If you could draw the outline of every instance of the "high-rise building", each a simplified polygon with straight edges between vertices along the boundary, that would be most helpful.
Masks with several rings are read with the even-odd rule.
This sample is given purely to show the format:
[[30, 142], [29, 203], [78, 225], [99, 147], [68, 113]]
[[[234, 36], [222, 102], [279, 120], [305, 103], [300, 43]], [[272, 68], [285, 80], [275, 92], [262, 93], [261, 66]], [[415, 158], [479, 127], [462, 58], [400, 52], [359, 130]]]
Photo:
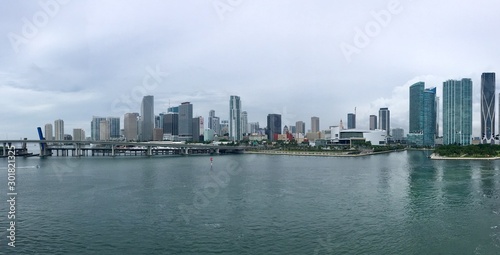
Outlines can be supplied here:
[[[267, 127], [266, 131], [267, 131], [268, 140], [272, 141], [276, 141], [275, 136], [275, 135], [280, 134], [281, 134], [281, 115], [279, 114], [268, 114], [267, 119]], [[319, 123], [319, 118], [318, 121]]]
[[252, 122], [250, 123], [249, 124], [250, 128], [249, 132], [253, 134], [258, 133], [259, 129], [259, 122]]
[[199, 138], [204, 134], [204, 120], [202, 116], [199, 116], [192, 119], [192, 124], [193, 136], [192, 141], [195, 142], [199, 142], [204, 140]]
[[225, 135], [229, 136], [229, 121], [227, 120], [222, 120], [220, 124], [221, 132], [220, 130], [220, 135], [223, 136], [227, 136]]
[[163, 132], [165, 139], [165, 140], [176, 141], [178, 140], [179, 130], [179, 114], [174, 112], [170, 112], [164, 115]]
[[106, 141], [110, 140], [110, 125], [109, 120], [105, 119], [104, 119], [100, 121], [100, 140], [102, 141]]
[[372, 130], [376, 130], [377, 128], [377, 116], [375, 115], [370, 115], [369, 118], [369, 129]]
[[192, 140], [193, 132], [192, 126], [193, 112], [193, 105], [189, 102], [183, 102], [179, 107], [178, 128], [178, 130], [179, 140], [186, 141], [190, 141]]
[[288, 127], [286, 124], [283, 129], [283, 130], [282, 134], [286, 134], [290, 132]]
[[386, 135], [389, 136], [390, 134], [390, 112], [388, 108], [387, 107], [385, 108], [380, 108], [379, 111], [379, 129], [384, 130], [386, 131]]
[[404, 129], [400, 128], [395, 128], [393, 129], [392, 130], [392, 140], [399, 143], [399, 142], [403, 141], [404, 137]]
[[85, 131], [83, 129], [79, 128], [75, 128], [74, 130], [73, 128], [73, 137], [72, 137], [74, 141], [84, 141], [85, 139]]
[[179, 106], [174, 106], [176, 107], [168, 107], [167, 109], [167, 113], [179, 113]]
[[248, 116], [246, 111], [242, 111], [241, 114], [241, 134], [247, 134], [248, 132]]
[[311, 117], [311, 132], [319, 132], [320, 128], [320, 122], [319, 117]]
[[347, 120], [348, 124], [347, 122], [348, 129], [355, 129], [356, 127], [356, 115], [353, 113], [348, 113], [347, 118]]
[[101, 120], [106, 120], [106, 118], [95, 116], [92, 117], [91, 126], [91, 139], [95, 141], [99, 141], [100, 139], [100, 124]]
[[142, 101], [141, 108], [141, 126], [140, 133], [139, 137], [141, 141], [149, 141], [153, 140], [154, 118], [155, 117], [154, 112], [154, 96], [150, 95], [146, 96], [144, 96]]
[[124, 132], [125, 140], [128, 141], [137, 141], [138, 135], [138, 123], [139, 113], [126, 113], [124, 116]]
[[64, 121], [61, 119], [57, 119], [59, 120], [55, 120], [54, 124], [55, 132], [55, 140], [64, 140]]
[[291, 134], [296, 134], [296, 126], [291, 125], [289, 128]]
[[[305, 127], [305, 123], [302, 121], [297, 121], [296, 124], [296, 133], [300, 133], [305, 135], [306, 133]], [[318, 125], [319, 127], [319, 124]]]
[[229, 119], [229, 134], [230, 138], [234, 141], [239, 141], [242, 139], [241, 130], [242, 132], [241, 121], [241, 101], [239, 96], [236, 96], [232, 95], [231, 97], [230, 95], [229, 114], [230, 118]]
[[52, 124], [49, 123], [44, 125], [46, 126], [44, 127], [45, 131], [45, 140], [54, 140], [53, 132], [53, 128]]
[[440, 110], [440, 98], [436, 96], [435, 106], [436, 118], [436, 127], [435, 134], [436, 138], [440, 137], [439, 132], [440, 134], [439, 130]]
[[153, 131], [153, 141], [162, 141], [163, 139], [163, 129], [161, 128], [154, 128]]
[[120, 118], [118, 117], [108, 117], [107, 119], [109, 123], [110, 134], [110, 138], [112, 139], [116, 139], [120, 138]]
[[[423, 96], [423, 92], [425, 88], [425, 82], [419, 82], [410, 86], [410, 91], [409, 100], [410, 98], [409, 107], [409, 133], [421, 133], [423, 128], [422, 126], [423, 122], [423, 114], [422, 110]], [[379, 127], [381, 129], [383, 128]]]
[[436, 88], [429, 89], [425, 89], [423, 93], [423, 102], [422, 106], [423, 116], [423, 125], [422, 123], [423, 131], [423, 135], [422, 140], [424, 146], [434, 146], [436, 137], [435, 133], [436, 127], [436, 111], [435, 107], [436, 97]]
[[495, 79], [495, 73], [483, 73], [481, 77], [481, 138], [483, 143], [494, 143], [495, 129], [495, 86], [496, 88]]
[[472, 83], [471, 79], [464, 79], [460, 80], [449, 80], [443, 83], [443, 145], [452, 144], [467, 145], [471, 143], [472, 135]]

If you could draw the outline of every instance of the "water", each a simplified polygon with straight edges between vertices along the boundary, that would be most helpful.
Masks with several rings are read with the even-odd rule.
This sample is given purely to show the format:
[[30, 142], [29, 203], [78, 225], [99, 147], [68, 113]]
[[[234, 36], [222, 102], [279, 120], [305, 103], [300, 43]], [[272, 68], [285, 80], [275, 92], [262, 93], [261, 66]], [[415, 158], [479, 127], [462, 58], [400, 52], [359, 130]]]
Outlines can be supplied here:
[[[7, 249], [7, 231], [0, 240], [0, 254], [500, 254], [500, 169], [500, 161], [432, 161], [426, 158], [426, 152], [410, 151], [365, 157], [341, 158], [294, 156], [249, 155], [215, 156], [212, 171], [209, 156], [172, 157], [62, 158], [17, 158], [17, 176], [16, 249]], [[0, 190], [5, 202], [7, 197], [7, 159], [0, 159]], [[7, 203], [2, 201], [0, 208], [0, 228], [7, 229]]]

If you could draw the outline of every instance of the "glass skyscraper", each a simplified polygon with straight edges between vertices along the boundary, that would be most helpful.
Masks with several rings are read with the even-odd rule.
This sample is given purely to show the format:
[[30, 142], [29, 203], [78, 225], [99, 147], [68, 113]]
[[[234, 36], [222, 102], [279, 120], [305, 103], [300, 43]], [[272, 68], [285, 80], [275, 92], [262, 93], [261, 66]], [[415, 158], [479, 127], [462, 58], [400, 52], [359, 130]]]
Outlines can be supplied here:
[[230, 138], [234, 141], [238, 141], [242, 140], [241, 115], [241, 101], [239, 96], [236, 96], [232, 95], [231, 97], [230, 95], [229, 116], [230, 116], [229, 123], [229, 134]]
[[380, 108], [379, 111], [379, 129], [384, 130], [386, 131], [386, 135], [389, 136], [390, 134], [390, 112], [388, 108]]
[[422, 112], [423, 120], [422, 124], [423, 144], [425, 146], [434, 146], [435, 142], [436, 132], [435, 134], [436, 128], [436, 88], [431, 88], [423, 90], [423, 97]]
[[419, 146], [434, 146], [435, 144], [437, 120], [436, 93], [436, 88], [425, 89], [425, 82], [418, 82], [410, 86], [410, 107], [409, 111], [410, 115], [409, 124], [409, 132], [408, 137], [409, 143]]
[[483, 73], [481, 77], [481, 138], [484, 143], [491, 143], [494, 141], [495, 131], [495, 73]]
[[178, 131], [179, 139], [183, 141], [187, 141], [186, 140], [190, 141], [192, 140], [193, 132], [192, 126], [193, 112], [193, 105], [189, 102], [184, 102], [179, 106], [178, 123]]
[[279, 114], [268, 114], [267, 119], [267, 129], [266, 129], [268, 137], [268, 140], [273, 141], [275, 141], [274, 136], [276, 134], [281, 134], [281, 115]]
[[356, 115], [353, 113], [348, 113], [347, 118], [347, 128], [350, 129], [355, 129], [356, 127]]
[[423, 92], [425, 88], [425, 82], [419, 82], [410, 86], [410, 91], [409, 100], [410, 98], [409, 107], [409, 133], [421, 133], [423, 128], [422, 129], [423, 115], [422, 109], [423, 97]]
[[140, 140], [143, 141], [152, 141], [153, 139], [153, 132], [155, 120], [153, 119], [155, 118], [154, 113], [154, 97], [150, 95], [146, 96], [144, 96], [142, 101], [141, 108], [141, 119]]
[[471, 79], [463, 79], [461, 80], [449, 80], [443, 83], [443, 142], [445, 145], [450, 144], [469, 145], [471, 143], [472, 135], [472, 83]]

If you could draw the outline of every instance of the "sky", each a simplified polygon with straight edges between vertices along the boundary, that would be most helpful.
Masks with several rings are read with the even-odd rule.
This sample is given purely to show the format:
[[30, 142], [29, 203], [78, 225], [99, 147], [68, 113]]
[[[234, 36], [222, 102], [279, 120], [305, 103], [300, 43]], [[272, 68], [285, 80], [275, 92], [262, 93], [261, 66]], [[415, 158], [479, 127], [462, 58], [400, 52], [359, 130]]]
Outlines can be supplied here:
[[73, 1], [67, 0], [11, 1], [4, 0], [0, 13], [0, 139], [37, 138], [36, 128], [63, 118], [66, 134], [72, 134], [73, 128], [83, 128], [89, 137], [92, 116], [122, 116], [127, 112], [140, 112], [140, 103], [144, 95], [154, 95], [156, 115], [183, 102], [192, 102], [195, 116], [207, 117], [212, 108], [221, 119], [229, 119], [229, 95], [240, 95], [243, 110], [248, 111], [248, 122], [259, 122], [265, 128], [267, 115], [273, 113], [282, 114], [282, 125], [293, 125], [301, 119], [310, 130], [311, 116], [319, 116], [321, 130], [336, 125], [356, 108], [358, 129], [368, 129], [370, 114], [378, 115], [379, 108], [388, 106], [391, 116], [391, 128], [401, 127], [408, 131], [409, 86], [419, 81], [425, 82], [427, 87], [436, 87], [440, 98], [444, 80], [470, 78], [473, 82], [473, 134], [478, 136], [480, 128], [480, 77], [483, 72], [496, 72], [500, 70], [500, 35], [495, 26], [500, 23], [500, 2], [491, 0], [460, 1], [400, 0], [341, 1], [319, 0], [217, 0]]

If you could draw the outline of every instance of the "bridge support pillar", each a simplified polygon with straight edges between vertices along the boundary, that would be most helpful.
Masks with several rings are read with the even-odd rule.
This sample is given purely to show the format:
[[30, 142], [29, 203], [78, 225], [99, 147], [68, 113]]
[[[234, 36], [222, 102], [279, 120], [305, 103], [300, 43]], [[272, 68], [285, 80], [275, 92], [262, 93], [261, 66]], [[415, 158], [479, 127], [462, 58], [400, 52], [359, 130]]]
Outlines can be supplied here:
[[152, 147], [151, 146], [147, 146], [146, 156], [147, 154], [147, 156], [151, 156], [152, 154]]
[[112, 146], [111, 149], [112, 155], [110, 156], [114, 157], [115, 155], [115, 146], [114, 145], [110, 145]]

